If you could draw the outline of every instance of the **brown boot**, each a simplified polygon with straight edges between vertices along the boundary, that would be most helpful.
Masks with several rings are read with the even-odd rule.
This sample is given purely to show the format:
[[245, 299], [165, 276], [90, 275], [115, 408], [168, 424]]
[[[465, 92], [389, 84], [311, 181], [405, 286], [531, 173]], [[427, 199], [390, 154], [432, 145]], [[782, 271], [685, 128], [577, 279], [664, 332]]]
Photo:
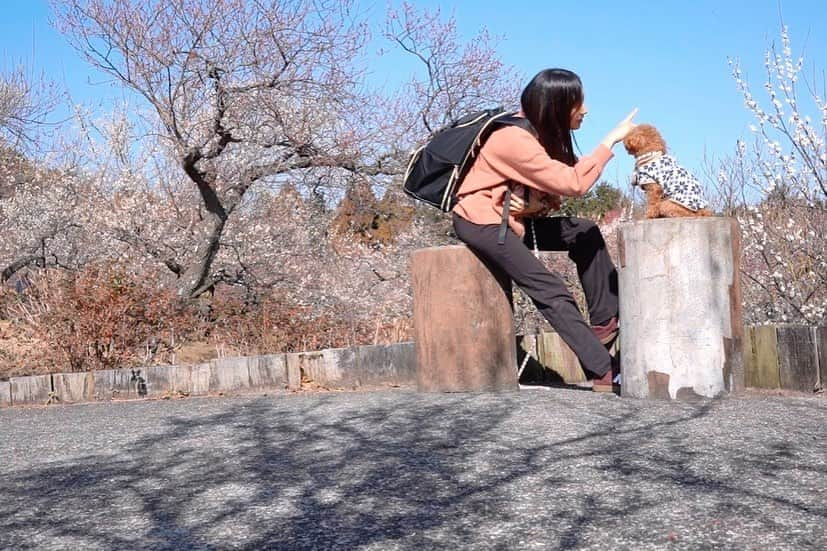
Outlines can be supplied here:
[[614, 392], [613, 380], [614, 376], [613, 369], [611, 369], [601, 377], [593, 379], [593, 383], [592, 390], [595, 392]]
[[620, 373], [619, 348], [619, 324], [616, 315], [603, 325], [595, 325], [591, 328], [600, 341], [609, 351], [611, 358], [611, 369], [601, 377], [593, 379], [593, 391], [598, 392], [608, 392], [619, 391], [619, 386], [612, 383]]

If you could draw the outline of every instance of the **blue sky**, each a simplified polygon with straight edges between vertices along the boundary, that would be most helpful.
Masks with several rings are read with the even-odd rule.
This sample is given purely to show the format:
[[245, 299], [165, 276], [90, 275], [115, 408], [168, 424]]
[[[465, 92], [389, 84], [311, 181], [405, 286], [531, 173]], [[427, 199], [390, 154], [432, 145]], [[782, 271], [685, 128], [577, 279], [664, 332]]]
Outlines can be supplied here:
[[[484, 27], [502, 39], [499, 49], [501, 57], [527, 79], [541, 69], [554, 66], [572, 69], [583, 78], [590, 115], [576, 137], [584, 153], [589, 152], [610, 127], [636, 105], [640, 110], [637, 122], [650, 122], [659, 127], [678, 160], [699, 174], [704, 155], [729, 155], [737, 139], [750, 139], [748, 125], [752, 122], [730, 73], [726, 57], [738, 58], [755, 91], [760, 91], [765, 78], [763, 53], [773, 41], [778, 42], [781, 19], [789, 26], [794, 54], [804, 54], [806, 67], [827, 68], [827, 4], [822, 0], [779, 1], [775, 0], [614, 1], [582, 0], [565, 2], [534, 0], [507, 3], [458, 0], [451, 2], [416, 2], [419, 6], [442, 7], [443, 14], [455, 14], [460, 33], [468, 39]], [[66, 86], [74, 102], [106, 107], [118, 92], [102, 75], [96, 74], [49, 24], [49, 9], [46, 0], [4, 0], [4, 16], [0, 22], [0, 66], [7, 68], [22, 62], [35, 73], [42, 72]], [[370, 64], [376, 79], [403, 79], [410, 70], [395, 58], [384, 58]], [[605, 177], [624, 186], [633, 163], [618, 145], [615, 159], [606, 170]], [[379, 23], [384, 19], [385, 1], [359, 0], [359, 8]]]

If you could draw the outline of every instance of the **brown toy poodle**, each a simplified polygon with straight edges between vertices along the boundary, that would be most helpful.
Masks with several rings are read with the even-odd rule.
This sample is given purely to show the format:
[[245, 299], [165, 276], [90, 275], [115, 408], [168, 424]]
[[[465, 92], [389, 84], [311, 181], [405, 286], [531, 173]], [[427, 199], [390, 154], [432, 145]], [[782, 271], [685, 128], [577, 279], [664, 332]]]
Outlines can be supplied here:
[[656, 128], [647, 124], [641, 124], [634, 128], [624, 140], [624, 145], [628, 153], [635, 157], [635, 168], [632, 180], [633, 185], [639, 185], [646, 195], [647, 203], [646, 218], [672, 217], [687, 217], [710, 216], [712, 212], [707, 209], [700, 184], [696, 178], [667, 154], [666, 143]]

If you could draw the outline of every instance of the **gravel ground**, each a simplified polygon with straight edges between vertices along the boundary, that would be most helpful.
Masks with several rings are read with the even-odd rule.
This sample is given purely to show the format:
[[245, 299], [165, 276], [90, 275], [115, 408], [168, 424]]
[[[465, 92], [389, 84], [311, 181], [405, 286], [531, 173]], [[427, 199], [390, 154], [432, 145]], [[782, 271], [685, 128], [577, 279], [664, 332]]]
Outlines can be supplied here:
[[827, 549], [827, 400], [823, 397], [746, 396], [692, 404], [633, 400], [575, 390], [541, 389], [499, 394], [421, 394], [405, 389], [376, 392], [286, 394], [113, 403], [0, 410], [0, 548], [7, 549], [564, 549]]

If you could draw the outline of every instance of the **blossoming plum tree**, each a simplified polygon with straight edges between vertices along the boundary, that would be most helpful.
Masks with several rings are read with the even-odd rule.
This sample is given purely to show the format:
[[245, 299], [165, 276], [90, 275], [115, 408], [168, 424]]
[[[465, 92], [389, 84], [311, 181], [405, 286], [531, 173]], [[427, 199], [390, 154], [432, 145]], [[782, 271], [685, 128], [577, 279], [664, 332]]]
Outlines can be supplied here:
[[793, 55], [788, 28], [782, 25], [780, 52], [774, 45], [767, 50], [764, 61], [767, 77], [760, 96], [753, 92], [737, 61], [730, 61], [733, 77], [755, 122], [750, 128], [757, 140], [751, 145], [739, 140], [734, 156], [721, 164], [718, 176], [719, 189], [729, 189], [730, 207], [736, 206], [744, 235], [744, 252], [743, 267], [747, 321], [754, 323], [770, 321], [821, 324], [827, 323], [827, 242], [824, 229], [827, 225], [827, 96], [823, 76], [820, 80], [814, 70], [811, 79], [805, 78], [804, 58]]

